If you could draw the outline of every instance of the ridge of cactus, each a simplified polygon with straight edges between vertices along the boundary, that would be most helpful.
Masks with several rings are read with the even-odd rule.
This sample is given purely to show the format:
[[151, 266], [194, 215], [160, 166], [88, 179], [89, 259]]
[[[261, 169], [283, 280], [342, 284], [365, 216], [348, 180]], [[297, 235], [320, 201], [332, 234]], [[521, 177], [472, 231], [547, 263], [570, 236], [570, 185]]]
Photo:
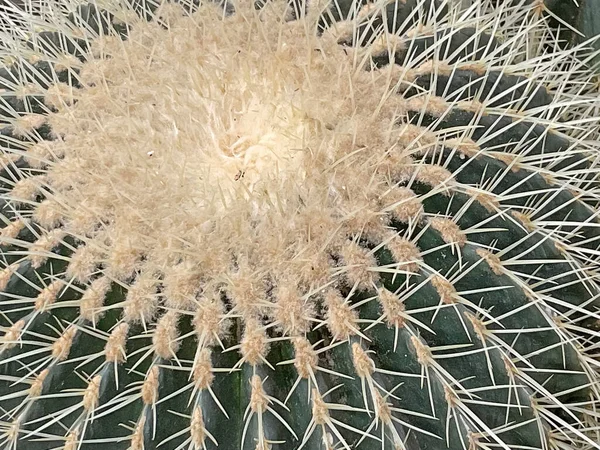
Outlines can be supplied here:
[[26, 7], [6, 1], [0, 12], [0, 449], [14, 450], [343, 450], [600, 450], [600, 238], [598, 169], [600, 132], [598, 86], [578, 46], [564, 49], [554, 41], [542, 3], [444, 0], [96, 1], [88, 3], [47, 0]]

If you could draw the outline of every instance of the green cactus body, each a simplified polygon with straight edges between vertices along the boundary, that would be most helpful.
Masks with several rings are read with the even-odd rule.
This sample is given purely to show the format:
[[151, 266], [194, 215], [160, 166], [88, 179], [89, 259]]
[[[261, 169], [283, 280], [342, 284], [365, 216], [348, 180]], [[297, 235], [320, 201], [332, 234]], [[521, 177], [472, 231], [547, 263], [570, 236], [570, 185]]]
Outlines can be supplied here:
[[552, 27], [556, 28], [558, 32], [558, 36], [563, 40], [565, 44], [578, 44], [587, 41], [589, 46], [596, 49], [595, 55], [588, 62], [592, 69], [598, 73], [600, 59], [597, 54], [597, 50], [600, 49], [600, 19], [598, 15], [600, 3], [593, 1], [577, 1], [547, 0], [545, 3], [545, 8], [550, 18], [549, 23]]
[[87, 4], [68, 11], [53, 3], [42, 3], [38, 19], [7, 7], [1, 31], [0, 106], [2, 161], [0, 307], [0, 447], [13, 450], [84, 449], [365, 450], [600, 449], [598, 351], [600, 296], [597, 268], [599, 241], [597, 168], [599, 104], [583, 66], [570, 50], [543, 53], [535, 42], [547, 29], [536, 5], [490, 6], [481, 1], [467, 9], [446, 1], [311, 2], [275, 1], [183, 4]]

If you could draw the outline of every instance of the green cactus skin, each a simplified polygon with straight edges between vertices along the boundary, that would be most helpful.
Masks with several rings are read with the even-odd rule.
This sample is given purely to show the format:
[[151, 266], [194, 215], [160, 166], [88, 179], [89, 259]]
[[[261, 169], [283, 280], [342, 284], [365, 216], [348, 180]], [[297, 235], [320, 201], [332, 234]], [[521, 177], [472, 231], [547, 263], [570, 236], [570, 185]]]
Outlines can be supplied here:
[[600, 4], [592, 0], [578, 1], [548, 0], [545, 2], [546, 8], [550, 15], [549, 24], [559, 30], [558, 36], [567, 43], [572, 45], [588, 41], [590, 46], [596, 50], [596, 53], [589, 62], [597, 74], [600, 67], [600, 58], [597, 51], [600, 50], [600, 41], [597, 36], [600, 36]]
[[511, 7], [472, 1], [468, 8], [451, 1], [276, 1], [191, 4], [150, 3], [40, 4], [37, 17], [6, 6], [0, 27], [0, 145], [2, 149], [0, 316], [0, 448], [13, 450], [84, 449], [367, 450], [600, 449], [600, 384], [598, 355], [600, 331], [599, 239], [597, 167], [600, 107], [590, 75], [572, 50], [548, 52], [547, 25], [538, 8], [525, 0]]

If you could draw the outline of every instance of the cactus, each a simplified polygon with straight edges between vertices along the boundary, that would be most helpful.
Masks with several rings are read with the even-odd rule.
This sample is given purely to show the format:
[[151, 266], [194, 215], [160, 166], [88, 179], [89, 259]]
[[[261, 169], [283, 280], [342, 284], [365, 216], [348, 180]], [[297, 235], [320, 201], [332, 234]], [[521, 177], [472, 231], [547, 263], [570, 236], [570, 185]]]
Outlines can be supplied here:
[[1, 27], [0, 111], [2, 159], [0, 313], [0, 447], [12, 450], [85, 449], [365, 450], [600, 449], [599, 384], [600, 290], [597, 273], [599, 240], [597, 167], [600, 106], [589, 74], [572, 49], [549, 51], [548, 27], [536, 4], [492, 5], [482, 0], [467, 6], [444, 0], [151, 3], [131, 0], [127, 3], [40, 4], [37, 17], [6, 6]]
[[[551, 27], [556, 30], [555, 35], [559, 40], [563, 41], [563, 45], [568, 45], [579, 44], [583, 42], [595, 49], [600, 51], [600, 19], [598, 15], [600, 6], [600, 3], [593, 1], [582, 1], [546, 0], [545, 5], [545, 9], [549, 18], [548, 22]], [[600, 66], [600, 59], [597, 51], [594, 58], [593, 56], [588, 64], [598, 73]]]

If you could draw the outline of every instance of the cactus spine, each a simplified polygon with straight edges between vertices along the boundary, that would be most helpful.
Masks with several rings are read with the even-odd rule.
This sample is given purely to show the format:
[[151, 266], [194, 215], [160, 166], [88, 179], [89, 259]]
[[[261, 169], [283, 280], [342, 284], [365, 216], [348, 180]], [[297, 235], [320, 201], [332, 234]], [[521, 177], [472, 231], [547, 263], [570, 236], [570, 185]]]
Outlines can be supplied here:
[[598, 277], [598, 102], [591, 77], [573, 50], [546, 51], [552, 40], [539, 3], [492, 6], [481, 0], [465, 8], [451, 1], [284, 1], [195, 3], [98, 2], [63, 11], [54, 1], [41, 4], [39, 16], [24, 15], [15, 7], [6, 9], [0, 73], [2, 266], [0, 274], [0, 445], [10, 450], [87, 449], [365, 450], [600, 449], [598, 350], [600, 307]]

